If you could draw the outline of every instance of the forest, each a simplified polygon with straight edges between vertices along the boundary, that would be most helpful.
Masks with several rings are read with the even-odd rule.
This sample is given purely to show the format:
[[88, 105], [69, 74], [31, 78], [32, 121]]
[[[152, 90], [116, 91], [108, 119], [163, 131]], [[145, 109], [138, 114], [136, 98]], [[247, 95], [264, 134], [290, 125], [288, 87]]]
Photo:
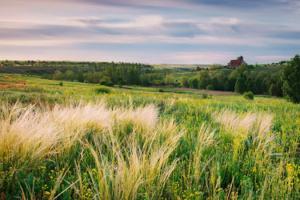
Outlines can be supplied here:
[[206, 68], [190, 68], [186, 69], [177, 67], [175, 68], [160, 68], [145, 64], [133, 63], [85, 62], [74, 62], [34, 61], [0, 61], [0, 73], [15, 73], [31, 75], [38, 75], [48, 79], [89, 83], [93, 83], [110, 86], [116, 85], [119, 86], [130, 85], [145, 86], [178, 87], [200, 89], [224, 91], [232, 91], [242, 93], [250, 91], [255, 94], [276, 96], [281, 97], [284, 95], [283, 88], [283, 75], [284, 69], [292, 61], [282, 61], [278, 63], [255, 65], [243, 65], [235, 69], [230, 69], [225, 66], [214, 66]]

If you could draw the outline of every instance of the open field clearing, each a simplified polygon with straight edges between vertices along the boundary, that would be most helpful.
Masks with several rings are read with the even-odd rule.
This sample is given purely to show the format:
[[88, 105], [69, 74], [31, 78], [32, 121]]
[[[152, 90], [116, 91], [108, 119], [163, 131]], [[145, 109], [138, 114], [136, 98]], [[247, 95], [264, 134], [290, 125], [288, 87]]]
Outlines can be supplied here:
[[[195, 90], [182, 93], [154, 88], [132, 87], [128, 88], [108, 87], [92, 84], [52, 81], [30, 76], [10, 75], [0, 75], [0, 83], [11, 87], [1, 88], [0, 129], [0, 199], [7, 199], [296, 199], [300, 198], [300, 106], [278, 98], [257, 97], [253, 100], [247, 100], [239, 95], [214, 95], [207, 97]], [[17, 87], [17, 83], [24, 83], [25, 87]]]
[[19, 88], [25, 88], [26, 86], [26, 82], [23, 80], [15, 80], [13, 77], [9, 76], [1, 76], [0, 81], [0, 89], [5, 90], [3, 89]]

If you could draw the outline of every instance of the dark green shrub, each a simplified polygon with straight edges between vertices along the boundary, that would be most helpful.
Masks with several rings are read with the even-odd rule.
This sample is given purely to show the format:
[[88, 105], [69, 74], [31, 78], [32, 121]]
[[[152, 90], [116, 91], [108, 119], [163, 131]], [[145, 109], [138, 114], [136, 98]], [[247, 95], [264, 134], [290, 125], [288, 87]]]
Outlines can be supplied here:
[[163, 92], [165, 91], [161, 88], [157, 91], [159, 92]]
[[63, 86], [64, 85], [63, 82], [59, 82], [59, 86]]
[[200, 96], [202, 97], [200, 98], [207, 99], [211, 99], [212, 97], [212, 95], [206, 93], [202, 93]]
[[106, 76], [102, 77], [100, 80], [100, 84], [103, 85], [109, 86], [113, 86], [114, 84], [111, 79], [110, 77]]
[[202, 95], [201, 93], [201, 97], [204, 99], [207, 99], [209, 97], [208, 94], [204, 93]]
[[104, 87], [100, 87], [96, 89], [96, 93], [99, 94], [106, 94], [111, 93], [111, 90], [108, 88]]
[[209, 90], [214, 90], [215, 89], [213, 85], [212, 86], [211, 84], [207, 86], [206, 89]]
[[245, 92], [243, 95], [245, 99], [252, 100], [254, 99], [254, 95], [253, 92], [249, 91], [250, 92]]

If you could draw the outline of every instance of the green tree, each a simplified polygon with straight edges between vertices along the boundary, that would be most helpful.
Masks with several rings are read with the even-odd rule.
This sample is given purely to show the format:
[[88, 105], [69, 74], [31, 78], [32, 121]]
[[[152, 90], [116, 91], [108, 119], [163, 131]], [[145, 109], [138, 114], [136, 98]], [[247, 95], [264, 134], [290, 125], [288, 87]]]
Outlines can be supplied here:
[[235, 87], [236, 81], [237, 80], [239, 76], [239, 72], [236, 70], [232, 70], [229, 75], [228, 77], [227, 90], [232, 91], [234, 91]]
[[53, 75], [52, 78], [56, 80], [64, 79], [63, 78], [63, 73], [61, 71], [57, 70], [56, 70]]
[[84, 77], [83, 72], [78, 72], [77, 75], [77, 81], [82, 82], [84, 82]]
[[282, 86], [281, 82], [274, 82], [273, 84], [272, 82], [269, 88], [269, 95], [276, 96], [282, 96]]
[[184, 77], [182, 80], [182, 83], [181, 83], [183, 87], [189, 87], [189, 83], [188, 78]]
[[174, 77], [170, 75], [166, 75], [165, 78], [164, 82], [165, 82], [166, 85], [174, 85], [175, 81], [175, 78]]
[[64, 79], [67, 80], [72, 80], [73, 82], [74, 78], [74, 72], [71, 70], [67, 70], [64, 74]]
[[299, 103], [300, 101], [300, 56], [298, 55], [296, 55], [284, 69], [283, 78], [283, 92], [292, 102]]
[[206, 70], [201, 72], [200, 71], [199, 86], [201, 89], [206, 89], [210, 82], [210, 75], [208, 71]]
[[190, 86], [193, 88], [198, 88], [199, 82], [197, 78], [193, 78], [190, 82]]
[[247, 80], [245, 75], [243, 74], [241, 74], [238, 78], [235, 84], [235, 92], [241, 93], [241, 94], [247, 91], [247, 86], [246, 82]]

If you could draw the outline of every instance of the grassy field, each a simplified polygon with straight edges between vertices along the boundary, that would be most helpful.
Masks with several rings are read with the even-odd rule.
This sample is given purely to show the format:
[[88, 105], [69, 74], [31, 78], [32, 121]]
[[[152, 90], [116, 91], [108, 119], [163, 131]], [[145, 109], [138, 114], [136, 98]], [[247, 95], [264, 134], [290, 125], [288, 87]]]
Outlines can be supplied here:
[[300, 105], [293, 104], [283, 99], [258, 96], [253, 100], [246, 100], [242, 96], [229, 93], [223, 94], [205, 91], [161, 88], [126, 87], [122, 88], [72, 82], [52, 81], [30, 76], [0, 74], [0, 199], [216, 199], [300, 199]]

